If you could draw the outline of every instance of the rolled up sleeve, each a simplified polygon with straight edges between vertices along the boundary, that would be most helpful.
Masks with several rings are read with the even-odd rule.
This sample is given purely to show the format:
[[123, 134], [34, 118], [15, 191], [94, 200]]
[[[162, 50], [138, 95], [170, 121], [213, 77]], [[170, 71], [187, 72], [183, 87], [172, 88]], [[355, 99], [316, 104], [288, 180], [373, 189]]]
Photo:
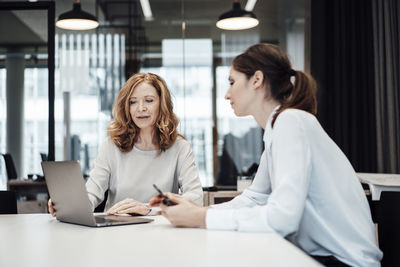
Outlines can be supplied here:
[[[221, 210], [219, 209], [208, 209], [206, 217], [206, 227], [209, 229], [228, 230], [234, 230], [250, 232], [275, 232], [282, 236], [286, 236], [297, 231], [300, 223], [303, 212], [308, 191], [311, 167], [311, 155], [309, 146], [301, 123], [295, 115], [290, 112], [284, 112], [278, 118], [275, 124], [272, 137], [271, 146], [267, 149], [270, 168], [272, 191], [265, 203], [259, 203], [252, 207], [247, 207]], [[258, 173], [257, 175], [268, 179], [268, 173]]]

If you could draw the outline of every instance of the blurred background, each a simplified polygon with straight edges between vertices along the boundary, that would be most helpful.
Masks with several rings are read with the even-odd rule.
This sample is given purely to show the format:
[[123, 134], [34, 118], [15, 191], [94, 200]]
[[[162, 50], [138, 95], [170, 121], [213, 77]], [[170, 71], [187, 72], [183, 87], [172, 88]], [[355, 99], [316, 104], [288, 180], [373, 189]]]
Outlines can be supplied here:
[[[31, 174], [42, 175], [40, 164], [42, 160], [79, 160], [84, 174], [88, 174], [100, 144], [106, 137], [106, 126], [112, 118], [111, 109], [120, 88], [131, 75], [138, 72], [153, 72], [163, 77], [173, 95], [174, 109], [180, 120], [179, 130], [192, 145], [203, 186], [224, 185], [235, 185], [237, 177], [255, 170], [263, 150], [262, 131], [251, 117], [236, 118], [224, 96], [229, 86], [228, 77], [231, 60], [251, 45], [261, 42], [275, 44], [288, 53], [294, 69], [312, 73], [319, 83], [319, 120], [328, 133], [346, 154], [357, 171], [372, 172], [400, 172], [400, 139], [399, 52], [397, 2], [389, 0], [312, 1], [308, 0], [201, 0], [82, 0], [80, 4], [83, 10], [97, 17], [100, 24], [96, 29], [80, 31], [60, 29], [53, 24], [61, 14], [71, 10], [74, 2], [69, 0], [51, 1], [0, 1], [0, 153], [10, 153], [14, 160], [18, 177], [26, 177]], [[220, 15], [232, 9], [234, 2], [257, 17], [259, 24], [254, 28], [242, 30], [223, 30], [215, 26]], [[5, 163], [0, 160], [0, 189], [6, 188], [7, 178]]]
[[[233, 1], [155, 0], [147, 1], [101, 1], [88, 0], [81, 2], [82, 9], [98, 17], [101, 25], [95, 30], [77, 31], [55, 28], [54, 115], [54, 160], [80, 160], [83, 172], [88, 173], [96, 156], [99, 146], [106, 137], [107, 124], [111, 119], [111, 109], [118, 91], [131, 75], [138, 72], [150, 72], [158, 74], [165, 79], [173, 95], [175, 111], [180, 120], [179, 130], [192, 145], [203, 186], [211, 186], [215, 184], [236, 184], [237, 175], [258, 161], [263, 149], [262, 130], [251, 117], [236, 118], [224, 96], [229, 86], [228, 79], [231, 60], [252, 44], [263, 42], [282, 45], [288, 51], [296, 69], [307, 69], [309, 65], [306, 36], [309, 25], [309, 1], [270, 0], [256, 1], [241, 1], [243, 10], [248, 3], [254, 6], [247, 8], [257, 16], [260, 25], [252, 29], [235, 31], [222, 30], [216, 27], [216, 21], [221, 14], [232, 9]], [[29, 174], [41, 174], [40, 161], [49, 154], [48, 55], [48, 19], [46, 10], [0, 10], [0, 146], [0, 152], [7, 152], [7, 134], [22, 141], [13, 156], [18, 176], [25, 177]], [[7, 98], [7, 71], [13, 68], [19, 68], [12, 79], [24, 81], [19, 96]], [[62, 13], [72, 9], [73, 1], [61, 0], [55, 2], [56, 18]], [[6, 119], [21, 121], [17, 132], [8, 132]], [[0, 188], [6, 188], [6, 172], [2, 162]], [[143, 10], [147, 2], [149, 10]], [[6, 105], [13, 105], [13, 110]]]

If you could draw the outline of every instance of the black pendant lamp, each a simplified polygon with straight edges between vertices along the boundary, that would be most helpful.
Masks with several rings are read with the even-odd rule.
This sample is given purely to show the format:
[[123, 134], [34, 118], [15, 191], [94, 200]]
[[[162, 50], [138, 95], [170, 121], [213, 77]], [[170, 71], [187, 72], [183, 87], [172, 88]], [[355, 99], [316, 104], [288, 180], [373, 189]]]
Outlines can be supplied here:
[[233, 4], [233, 9], [227, 12], [222, 14], [217, 21], [216, 26], [221, 29], [228, 30], [242, 30], [252, 28], [258, 26], [259, 22], [254, 13], [242, 9], [238, 0], [235, 0]]
[[56, 26], [63, 29], [72, 30], [88, 30], [92, 29], [97, 28], [99, 24], [96, 17], [86, 12], [82, 11], [80, 2], [79, 0], [75, 0], [72, 10], [61, 14], [58, 18], [57, 23], [56, 21]]

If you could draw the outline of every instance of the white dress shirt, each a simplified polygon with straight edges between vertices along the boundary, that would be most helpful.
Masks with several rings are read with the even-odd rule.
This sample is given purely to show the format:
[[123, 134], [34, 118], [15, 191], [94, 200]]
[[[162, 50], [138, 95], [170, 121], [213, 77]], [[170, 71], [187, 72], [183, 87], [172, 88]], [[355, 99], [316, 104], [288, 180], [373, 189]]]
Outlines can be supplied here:
[[206, 220], [207, 229], [232, 230], [255, 232], [274, 232], [288, 239], [307, 253], [313, 255], [326, 256], [333, 255], [341, 261], [352, 266], [380, 266], [382, 254], [376, 244], [376, 235], [367, 200], [363, 190], [354, 170], [347, 158], [340, 149], [326, 133], [312, 114], [296, 109], [289, 109], [282, 112], [278, 117], [272, 130], [271, 121], [276, 108], [269, 118], [265, 129], [264, 138], [265, 150], [262, 154], [258, 170], [252, 185], [239, 196], [229, 202], [214, 206], [207, 211]]
[[189, 142], [179, 136], [174, 144], [165, 151], [158, 155], [158, 150], [146, 151], [142, 151], [135, 147], [129, 152], [123, 154], [110, 138], [106, 139], [100, 148], [89, 177], [86, 183], [86, 187], [93, 209], [103, 200], [105, 191], [109, 189], [108, 197], [105, 209], [106, 210], [118, 202], [127, 198], [131, 198], [146, 204], [151, 198], [157, 194], [152, 185], [156, 184], [162, 191], [167, 192], [173, 191], [174, 181], [178, 182], [177, 186], [183, 194], [183, 196], [191, 199], [199, 205], [203, 205], [203, 191], [193, 153]]

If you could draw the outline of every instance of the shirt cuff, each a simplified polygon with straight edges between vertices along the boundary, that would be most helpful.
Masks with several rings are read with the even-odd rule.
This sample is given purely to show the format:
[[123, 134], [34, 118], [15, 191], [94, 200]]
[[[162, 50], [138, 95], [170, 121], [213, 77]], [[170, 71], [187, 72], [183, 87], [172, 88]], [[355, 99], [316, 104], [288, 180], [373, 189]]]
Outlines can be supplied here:
[[237, 226], [234, 220], [234, 219], [233, 215], [234, 211], [233, 209], [220, 209], [210, 208], [207, 210], [206, 217], [206, 228], [212, 230], [237, 230]]

